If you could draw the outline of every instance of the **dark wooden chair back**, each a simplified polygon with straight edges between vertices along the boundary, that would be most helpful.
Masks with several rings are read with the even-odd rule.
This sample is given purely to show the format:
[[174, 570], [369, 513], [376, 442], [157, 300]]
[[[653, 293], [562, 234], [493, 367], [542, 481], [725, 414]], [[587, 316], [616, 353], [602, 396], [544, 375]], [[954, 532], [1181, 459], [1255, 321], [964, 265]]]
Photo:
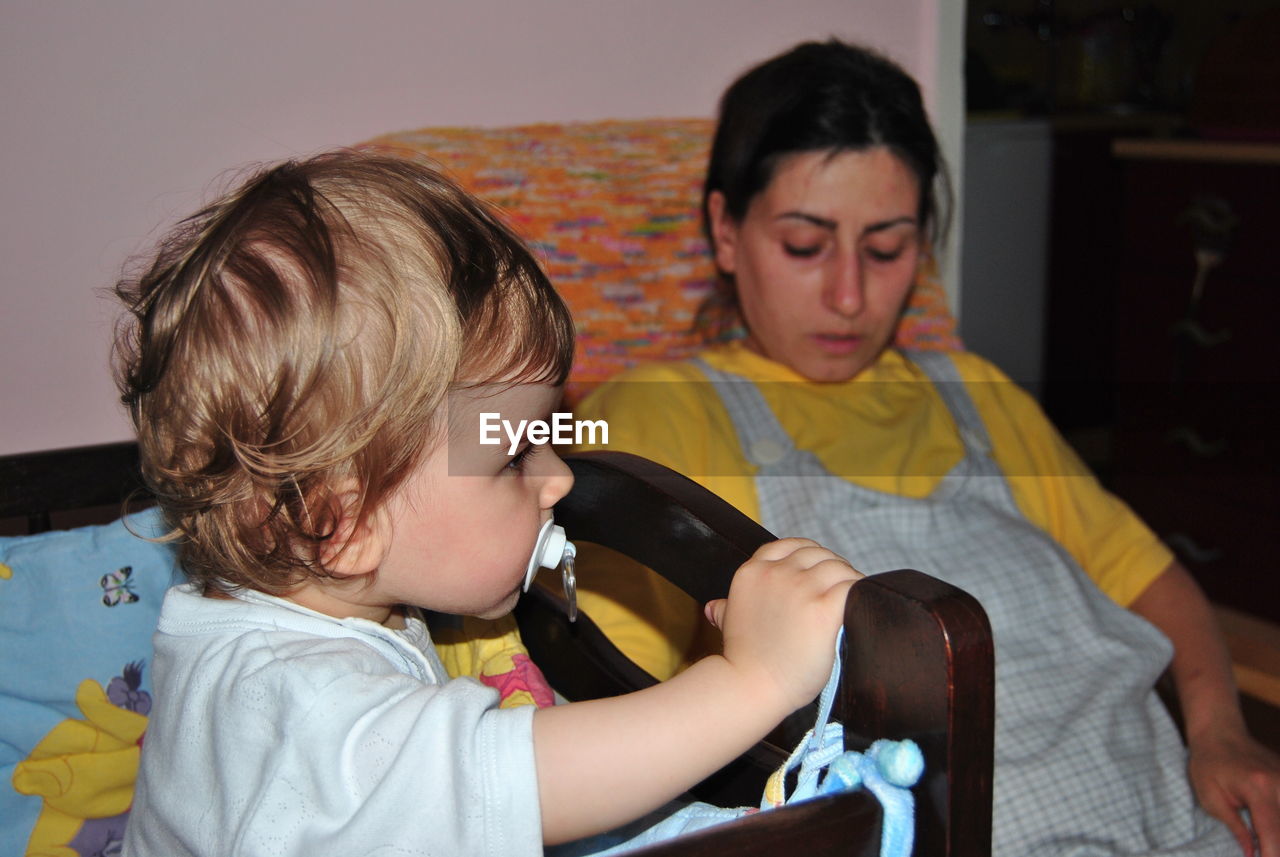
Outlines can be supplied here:
[[118, 517], [124, 501], [132, 494], [142, 488], [137, 446], [131, 441], [24, 454], [0, 456], [0, 522], [9, 522], [8, 534], [31, 533], [83, 523], [102, 523]]
[[[918, 571], [904, 570], [872, 576], [852, 587], [846, 606], [844, 668], [834, 715], [844, 723], [847, 749], [862, 750], [877, 738], [914, 739], [925, 755], [925, 775], [916, 789], [916, 854], [955, 857], [990, 853], [994, 711], [992, 635], [983, 609], [969, 594]], [[594, 452], [567, 456], [575, 477], [575, 488], [556, 506], [556, 518], [573, 540], [596, 543], [617, 550], [662, 574], [700, 602], [726, 595], [734, 570], [773, 535], [703, 487], [651, 461], [622, 453]], [[867, 794], [854, 793], [760, 814], [658, 847], [651, 853], [685, 857], [716, 854], [775, 854], [784, 849], [810, 855], [876, 855], [879, 847], [879, 808]], [[647, 686], [655, 680], [621, 654], [585, 615], [570, 624], [561, 594], [535, 586], [515, 611], [526, 643], [554, 686], [572, 699], [597, 698]], [[812, 707], [796, 713], [765, 742], [694, 791], [699, 798], [723, 805], [757, 804], [763, 783], [814, 720]]]

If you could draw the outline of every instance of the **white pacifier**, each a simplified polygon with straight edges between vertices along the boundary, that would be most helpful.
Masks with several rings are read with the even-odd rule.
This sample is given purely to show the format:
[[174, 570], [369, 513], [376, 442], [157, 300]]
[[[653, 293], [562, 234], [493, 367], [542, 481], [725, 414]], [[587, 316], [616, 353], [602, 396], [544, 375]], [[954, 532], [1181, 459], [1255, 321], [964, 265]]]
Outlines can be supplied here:
[[522, 589], [524, 593], [528, 591], [537, 572], [542, 568], [553, 569], [563, 564], [562, 573], [562, 583], [568, 606], [568, 617], [571, 622], [575, 621], [577, 616], [576, 593], [576, 579], [574, 569], [576, 546], [568, 541], [564, 528], [555, 524], [553, 519], [549, 519], [541, 526], [527, 569]]

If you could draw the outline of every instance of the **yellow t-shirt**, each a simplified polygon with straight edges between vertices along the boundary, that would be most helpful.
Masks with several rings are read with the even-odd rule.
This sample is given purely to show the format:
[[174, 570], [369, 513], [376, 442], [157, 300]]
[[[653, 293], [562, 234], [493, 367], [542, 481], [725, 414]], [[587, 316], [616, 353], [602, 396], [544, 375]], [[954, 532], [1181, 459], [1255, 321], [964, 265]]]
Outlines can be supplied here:
[[[850, 382], [814, 383], [735, 343], [703, 352], [702, 358], [713, 367], [752, 379], [796, 445], [813, 453], [829, 471], [865, 488], [915, 498], [927, 496], [963, 455], [963, 444], [950, 414], [930, 380], [901, 353], [891, 349]], [[1123, 502], [1102, 487], [1048, 421], [1035, 401], [991, 364], [969, 352], [950, 354], [990, 437], [995, 457], [1023, 514], [1061, 544], [1110, 598], [1126, 607], [1170, 564], [1173, 555]], [[597, 389], [576, 411], [575, 417], [608, 422], [609, 444], [593, 447], [633, 453], [657, 461], [699, 482], [757, 521], [760, 517], [751, 464], [740, 447], [733, 423], [697, 367], [684, 362], [649, 364], [624, 373]], [[661, 582], [627, 580], [625, 593], [617, 591], [616, 575], [596, 571], [589, 555], [579, 562], [581, 605], [637, 663], [661, 677], [705, 642], [699, 612], [683, 594]], [[679, 612], [693, 613], [693, 625], [660, 632], [658, 623]], [[623, 600], [647, 595], [662, 607], [622, 607]], [[637, 620], [651, 626], [640, 630], [629, 626]]]

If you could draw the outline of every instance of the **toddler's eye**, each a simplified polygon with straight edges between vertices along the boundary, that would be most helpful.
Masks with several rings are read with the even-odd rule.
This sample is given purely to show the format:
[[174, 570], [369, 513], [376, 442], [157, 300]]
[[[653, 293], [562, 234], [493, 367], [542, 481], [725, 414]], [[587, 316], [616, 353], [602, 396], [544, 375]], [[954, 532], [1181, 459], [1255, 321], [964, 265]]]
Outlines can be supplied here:
[[541, 447], [541, 445], [527, 444], [509, 460], [505, 466], [506, 469], [518, 471], [522, 471], [528, 462], [536, 453]]

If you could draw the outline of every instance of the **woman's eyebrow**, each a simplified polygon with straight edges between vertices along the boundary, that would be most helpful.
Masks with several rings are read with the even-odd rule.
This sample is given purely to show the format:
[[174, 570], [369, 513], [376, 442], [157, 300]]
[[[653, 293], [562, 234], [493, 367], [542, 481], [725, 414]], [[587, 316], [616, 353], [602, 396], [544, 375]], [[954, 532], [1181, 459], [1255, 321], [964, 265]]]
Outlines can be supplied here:
[[901, 225], [908, 225], [915, 226], [917, 222], [915, 216], [905, 215], [900, 217], [868, 225], [863, 231], [863, 234], [867, 234], [886, 230]]
[[832, 220], [814, 215], [801, 211], [788, 211], [779, 214], [774, 219], [778, 221], [792, 219], [797, 219], [830, 231], [834, 231], [838, 224]]
[[[788, 211], [778, 215], [775, 220], [797, 219], [829, 231], [835, 231], [838, 225], [836, 221], [801, 211]], [[903, 216], [870, 224], [864, 228], [862, 235], [882, 231], [900, 225], [916, 225], [916, 217], [909, 215]]]

